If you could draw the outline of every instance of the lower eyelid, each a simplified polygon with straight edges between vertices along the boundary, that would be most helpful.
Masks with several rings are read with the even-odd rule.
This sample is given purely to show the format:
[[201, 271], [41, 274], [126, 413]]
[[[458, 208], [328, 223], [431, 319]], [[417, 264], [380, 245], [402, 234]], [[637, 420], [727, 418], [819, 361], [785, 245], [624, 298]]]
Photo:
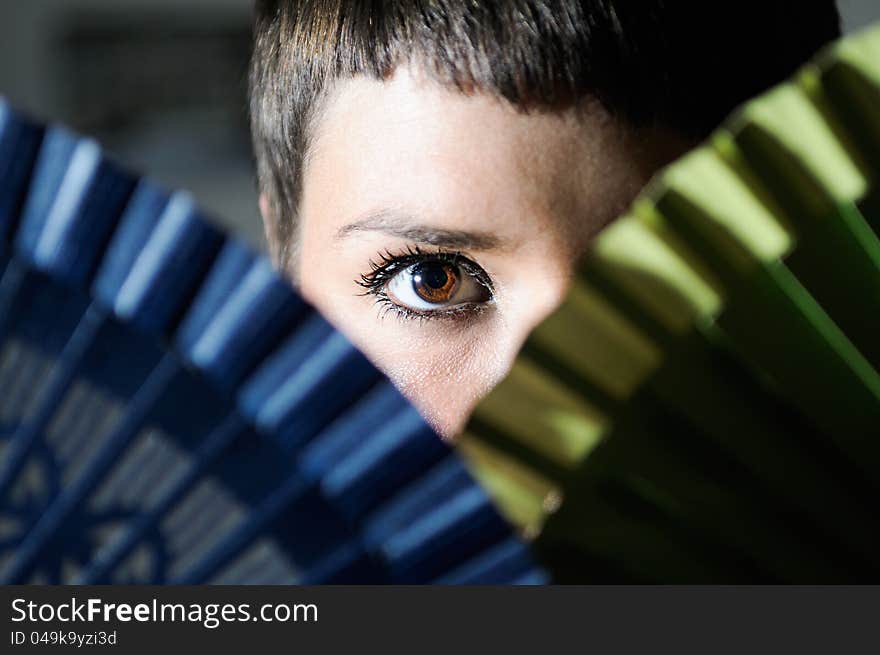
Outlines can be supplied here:
[[448, 308], [442, 308], [425, 312], [413, 310], [395, 303], [386, 297], [377, 299], [377, 302], [384, 306], [380, 309], [380, 318], [393, 311], [401, 320], [437, 321], [450, 322], [464, 322], [477, 319], [482, 316], [494, 306], [494, 299], [479, 303], [465, 304]]

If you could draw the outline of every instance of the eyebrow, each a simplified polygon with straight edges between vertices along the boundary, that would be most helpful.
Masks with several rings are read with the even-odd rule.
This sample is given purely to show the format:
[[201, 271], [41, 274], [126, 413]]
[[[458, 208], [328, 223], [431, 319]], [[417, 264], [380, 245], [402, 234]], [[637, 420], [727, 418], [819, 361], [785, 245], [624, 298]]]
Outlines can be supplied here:
[[500, 249], [507, 245], [506, 240], [493, 233], [465, 230], [452, 230], [420, 223], [417, 216], [392, 210], [382, 210], [377, 212], [373, 212], [353, 222], [343, 226], [336, 232], [335, 238], [339, 240], [347, 238], [357, 233], [366, 231], [379, 232], [411, 241], [446, 248], [480, 251]]

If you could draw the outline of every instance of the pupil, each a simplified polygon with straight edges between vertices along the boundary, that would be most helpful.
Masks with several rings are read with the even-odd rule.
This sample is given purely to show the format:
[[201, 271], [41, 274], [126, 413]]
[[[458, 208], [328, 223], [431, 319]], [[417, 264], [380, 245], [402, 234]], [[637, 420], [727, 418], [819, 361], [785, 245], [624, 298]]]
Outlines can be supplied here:
[[449, 283], [449, 278], [444, 266], [438, 265], [428, 265], [419, 269], [417, 273], [414, 277], [414, 284], [422, 284], [436, 290], [442, 289]]

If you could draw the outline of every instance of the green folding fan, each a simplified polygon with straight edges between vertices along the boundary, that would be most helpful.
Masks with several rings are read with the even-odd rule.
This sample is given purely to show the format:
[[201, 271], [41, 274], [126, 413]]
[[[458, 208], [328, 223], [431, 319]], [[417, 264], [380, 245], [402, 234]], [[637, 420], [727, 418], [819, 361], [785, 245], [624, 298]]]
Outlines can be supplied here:
[[709, 141], [661, 173], [626, 214], [599, 236], [563, 306], [532, 334], [506, 380], [477, 408], [459, 446], [504, 513], [531, 539], [540, 558], [559, 581], [700, 582], [868, 582], [880, 577], [880, 25], [833, 45], [792, 79], [742, 107]]

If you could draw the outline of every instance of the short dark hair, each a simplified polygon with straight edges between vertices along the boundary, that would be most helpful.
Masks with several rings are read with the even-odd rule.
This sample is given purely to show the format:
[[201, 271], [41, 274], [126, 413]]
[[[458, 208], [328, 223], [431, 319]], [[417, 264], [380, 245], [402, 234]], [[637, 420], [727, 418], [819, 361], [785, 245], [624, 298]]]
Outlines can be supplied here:
[[250, 74], [251, 120], [260, 191], [266, 195], [275, 226], [276, 258], [286, 265], [294, 235], [309, 128], [324, 97], [335, 81], [362, 74], [383, 80], [403, 63], [416, 62], [441, 83], [465, 92], [479, 91], [500, 96], [524, 111], [559, 109], [592, 95], [613, 115], [632, 126], [668, 128], [696, 140], [705, 137], [734, 107], [788, 76], [824, 44], [840, 35], [840, 18], [833, 0], [798, 2], [774, 0], [257, 0], [254, 48]]

